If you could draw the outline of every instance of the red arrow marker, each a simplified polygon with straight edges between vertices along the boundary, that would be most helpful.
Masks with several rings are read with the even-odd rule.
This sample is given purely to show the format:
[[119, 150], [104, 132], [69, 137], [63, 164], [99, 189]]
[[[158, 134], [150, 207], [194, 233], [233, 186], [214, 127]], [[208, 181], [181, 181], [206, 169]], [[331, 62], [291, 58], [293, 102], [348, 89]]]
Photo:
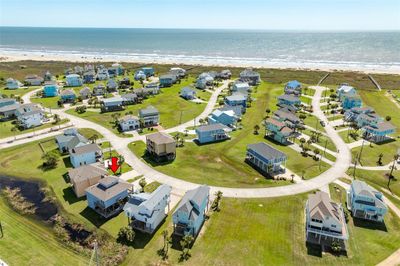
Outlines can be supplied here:
[[113, 172], [115, 175], [115, 173], [118, 169], [121, 166], [118, 163], [118, 158], [116, 157], [112, 157], [111, 160], [111, 164], [109, 164], [109, 170], [110, 168]]

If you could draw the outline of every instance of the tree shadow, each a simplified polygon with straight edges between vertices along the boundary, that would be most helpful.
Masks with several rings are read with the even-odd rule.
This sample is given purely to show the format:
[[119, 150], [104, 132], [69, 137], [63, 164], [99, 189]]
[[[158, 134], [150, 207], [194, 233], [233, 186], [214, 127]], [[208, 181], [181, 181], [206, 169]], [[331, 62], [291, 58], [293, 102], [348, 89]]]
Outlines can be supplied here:
[[316, 257], [322, 258], [322, 248], [321, 246], [317, 244], [313, 244], [308, 242], [306, 242], [307, 255], [313, 256]]
[[66, 168], [71, 168], [73, 167], [71, 161], [70, 162], [70, 158], [68, 155], [67, 157], [63, 157], [62, 159], [64, 164]]

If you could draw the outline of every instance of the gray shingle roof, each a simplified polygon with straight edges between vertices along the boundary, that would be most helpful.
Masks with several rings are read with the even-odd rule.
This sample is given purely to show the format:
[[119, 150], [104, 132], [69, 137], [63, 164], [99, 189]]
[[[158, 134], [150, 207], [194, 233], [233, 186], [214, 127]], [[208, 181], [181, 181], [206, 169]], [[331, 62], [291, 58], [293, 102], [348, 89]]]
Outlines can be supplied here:
[[89, 144], [73, 148], [72, 150], [71, 148], [71, 153], [74, 154], [82, 154], [86, 153], [93, 152], [101, 151], [100, 147], [96, 144], [92, 143], [93, 144]]
[[173, 143], [175, 142], [174, 138], [167, 134], [162, 132], [157, 132], [152, 134], [146, 135], [146, 141], [150, 140], [151, 141], [157, 144], [162, 144]]
[[214, 123], [216, 124], [212, 124], [200, 126], [196, 129], [198, 130], [196, 131], [203, 132], [218, 130], [228, 128], [222, 124], [218, 123]]
[[101, 176], [107, 175], [108, 171], [100, 164], [96, 163], [96, 164], [85, 165], [77, 168], [71, 169], [68, 172], [69, 178], [70, 176], [71, 181], [78, 182], [79, 182], [96, 177]]
[[[94, 196], [98, 199], [104, 202], [125, 191], [133, 187], [132, 186], [131, 184], [123, 181], [116, 177], [112, 176], [108, 176], [100, 180], [98, 184], [92, 186], [86, 189], [86, 191]], [[116, 183], [113, 185], [111, 184]]]
[[183, 197], [181, 201], [176, 209], [175, 213], [178, 212], [184, 212], [188, 214], [189, 220], [193, 220], [192, 221], [196, 220], [199, 215], [199, 210], [197, 209], [196, 208], [194, 204], [198, 205], [196, 206], [201, 206], [201, 204], [209, 195], [210, 188], [206, 185], [202, 185], [197, 188], [192, 190], [188, 190]]
[[269, 160], [272, 160], [278, 158], [285, 158], [287, 157], [286, 154], [263, 142], [258, 142], [260, 143], [250, 144], [247, 147], [247, 148], [255, 152], [261, 156]]
[[154, 115], [158, 115], [159, 113], [158, 109], [156, 109], [156, 108], [152, 106], [149, 106], [145, 108], [139, 110], [139, 114], [141, 117], [144, 116]]

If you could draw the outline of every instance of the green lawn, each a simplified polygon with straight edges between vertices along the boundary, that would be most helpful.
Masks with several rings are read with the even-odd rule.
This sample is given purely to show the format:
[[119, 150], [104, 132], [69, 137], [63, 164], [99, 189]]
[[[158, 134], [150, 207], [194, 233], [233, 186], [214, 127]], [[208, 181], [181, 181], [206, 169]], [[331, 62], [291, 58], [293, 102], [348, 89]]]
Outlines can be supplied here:
[[[325, 252], [320, 256], [312, 255], [313, 249], [309, 254], [305, 243], [304, 218], [304, 207], [307, 195], [298, 195], [289, 197], [265, 199], [239, 199], [223, 198], [221, 206], [221, 212], [211, 214], [210, 219], [204, 224], [201, 235], [197, 238], [192, 250], [192, 257], [182, 265], [374, 265], [386, 258], [397, 249], [400, 244], [400, 223], [391, 212], [386, 218], [387, 232], [354, 226], [351, 219], [348, 225], [351, 237], [349, 242], [348, 257], [342, 256], [338, 257]], [[161, 227], [149, 241], [142, 236], [138, 236], [127, 260], [123, 265], [128, 265], [133, 261], [138, 265], [157, 265], [160, 259], [156, 254], [163, 244], [161, 232], [167, 228], [172, 233], [172, 224], [170, 215]], [[168, 261], [170, 265], [177, 265], [180, 252], [171, 247]], [[147, 243], [143, 249], [143, 242]]]
[[66, 119], [63, 119], [56, 125], [52, 123], [47, 123], [40, 126], [28, 129], [22, 130], [18, 129], [15, 133], [12, 131], [12, 127], [13, 129], [15, 125], [15, 120], [11, 121], [8, 121], [0, 122], [0, 134], [1, 138], [9, 137], [11, 136], [23, 134], [32, 132], [48, 128], [55, 127], [66, 123], [70, 120]]
[[337, 114], [335, 115], [334, 115], [328, 118], [328, 121], [332, 121], [340, 119], [343, 119], [344, 116], [341, 114]]
[[309, 114], [305, 114], [308, 116], [304, 119], [304, 124], [320, 131], [325, 131], [323, 127], [322, 127], [318, 118], [313, 115]]
[[[144, 158], [150, 164], [159, 171], [182, 179], [201, 184], [205, 183], [211, 185], [237, 187], [259, 187], [283, 185], [288, 184], [288, 181], [277, 181], [265, 178], [249, 165], [244, 162], [247, 144], [263, 141], [286, 153], [288, 157], [287, 167], [301, 176], [304, 172], [304, 177], [308, 179], [318, 175], [329, 167], [326, 163], [321, 162], [321, 172], [319, 169], [319, 163], [310, 158], [304, 157], [289, 147], [283, 146], [263, 137], [264, 131], [262, 128], [259, 135], [253, 134], [254, 125], [261, 125], [265, 113], [259, 110], [264, 110], [268, 107], [273, 111], [276, 107], [276, 96], [282, 93], [283, 88], [272, 84], [262, 83], [259, 87], [257, 92], [253, 95], [256, 99], [243, 117], [242, 122], [244, 128], [231, 133], [232, 139], [222, 142], [199, 146], [194, 143], [185, 143], [185, 146], [177, 149], [177, 157], [173, 162], [165, 164], [156, 164]], [[134, 142], [129, 147], [137, 156], [144, 156], [145, 144], [142, 142]]]
[[97, 138], [103, 138], [103, 135], [96, 131], [96, 130], [89, 128], [82, 128], [78, 129], [79, 133], [83, 135], [84, 137], [89, 138], [95, 134], [99, 137]]
[[0, 238], [0, 258], [10, 265], [62, 265], [88, 265], [89, 259], [78, 253], [73, 251], [58, 240], [54, 234], [52, 229], [39, 222], [20, 215], [10, 208], [0, 196], [0, 218], [4, 233], [4, 237]]
[[[371, 145], [365, 144], [362, 152], [360, 161], [361, 165], [366, 166], [378, 166], [377, 162], [380, 154], [383, 154], [382, 160], [382, 164], [385, 165], [392, 161], [394, 156], [400, 148], [400, 143], [399, 139], [389, 143], [377, 144], [372, 143]], [[351, 150], [354, 159], [359, 154], [361, 150], [361, 145]]]
[[0, 95], [7, 95], [9, 97], [13, 95], [15, 96], [19, 96], [21, 97], [25, 94], [36, 89], [40, 88], [40, 86], [31, 86], [33, 87], [21, 88], [13, 90], [11, 90], [4, 88], [0, 88]]
[[[357, 141], [361, 139], [361, 136], [359, 136], [355, 139], [348, 133], [351, 133], [352, 129], [347, 129], [349, 130], [342, 131], [338, 133], [341, 138], [342, 138], [345, 143], [351, 143], [355, 141]], [[360, 131], [356, 132], [360, 135], [361, 133]]]
[[[193, 83], [194, 79], [190, 78], [169, 88], [163, 88], [161, 93], [159, 95], [153, 96], [143, 101], [143, 103], [134, 105], [126, 106], [125, 110], [120, 112], [100, 113], [88, 111], [82, 114], [78, 114], [72, 109], [67, 111], [67, 113], [72, 114], [99, 124], [111, 130], [115, 133], [118, 133], [118, 129], [114, 126], [114, 121], [111, 116], [114, 113], [120, 113], [122, 117], [128, 112], [133, 112], [134, 115], [137, 115], [139, 110], [150, 105], [156, 106], [160, 113], [160, 125], [165, 128], [169, 128], [180, 124], [190, 120], [196, 117], [204, 110], [206, 103], [198, 104], [185, 100], [179, 96], [180, 89]], [[203, 99], [208, 100], [211, 95], [210, 93], [197, 90], [197, 95]]]
[[[101, 219], [95, 212], [88, 208], [85, 198], [77, 199], [69, 183], [66, 182], [63, 176], [71, 167], [68, 155], [62, 156], [56, 169], [44, 171], [41, 168], [42, 162], [41, 158], [42, 152], [39, 146], [39, 141], [29, 143], [1, 150], [0, 167], [0, 173], [6, 175], [29, 179], [38, 179], [47, 183], [54, 192], [62, 210], [65, 210], [70, 219], [86, 225], [89, 229], [102, 228], [115, 236], [119, 229], [121, 221], [116, 218], [108, 220]], [[43, 148], [48, 151], [57, 149], [54, 138], [50, 138], [41, 140]]]
[[[323, 147], [325, 147], [326, 144], [326, 148], [334, 152], [338, 151], [337, 150], [336, 147], [332, 141], [331, 139], [324, 135], [320, 135], [320, 136], [317, 143], [318, 144]], [[312, 135], [312, 131], [308, 129], [306, 129], [302, 131], [302, 133], [307, 135], [311, 137]], [[322, 128], [323, 127], [319, 128], [322, 129]]]
[[162, 184], [156, 181], [155, 181], [153, 182], [152, 182], [148, 184], [144, 187], [144, 191], [147, 193], [151, 193], [157, 189], [157, 188]]
[[54, 109], [58, 109], [60, 108], [58, 105], [58, 100], [61, 98], [57, 96], [55, 97], [48, 97], [44, 98], [38, 97], [33, 97], [31, 98], [31, 102], [41, 104], [43, 107], [48, 108]]

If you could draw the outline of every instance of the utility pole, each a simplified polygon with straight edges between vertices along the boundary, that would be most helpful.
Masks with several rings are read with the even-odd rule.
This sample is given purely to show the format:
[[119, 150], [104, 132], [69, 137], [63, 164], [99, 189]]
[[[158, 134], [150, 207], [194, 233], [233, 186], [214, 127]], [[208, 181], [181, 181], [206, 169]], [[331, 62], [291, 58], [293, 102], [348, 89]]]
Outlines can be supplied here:
[[355, 178], [357, 164], [357, 159], [355, 159], [354, 162], [353, 178], [354, 180]]
[[361, 164], [361, 157], [364, 145], [365, 139], [363, 139], [362, 144], [358, 158], [359, 163]]
[[326, 138], [324, 149], [324, 156], [326, 156], [327, 143], [327, 139]]

